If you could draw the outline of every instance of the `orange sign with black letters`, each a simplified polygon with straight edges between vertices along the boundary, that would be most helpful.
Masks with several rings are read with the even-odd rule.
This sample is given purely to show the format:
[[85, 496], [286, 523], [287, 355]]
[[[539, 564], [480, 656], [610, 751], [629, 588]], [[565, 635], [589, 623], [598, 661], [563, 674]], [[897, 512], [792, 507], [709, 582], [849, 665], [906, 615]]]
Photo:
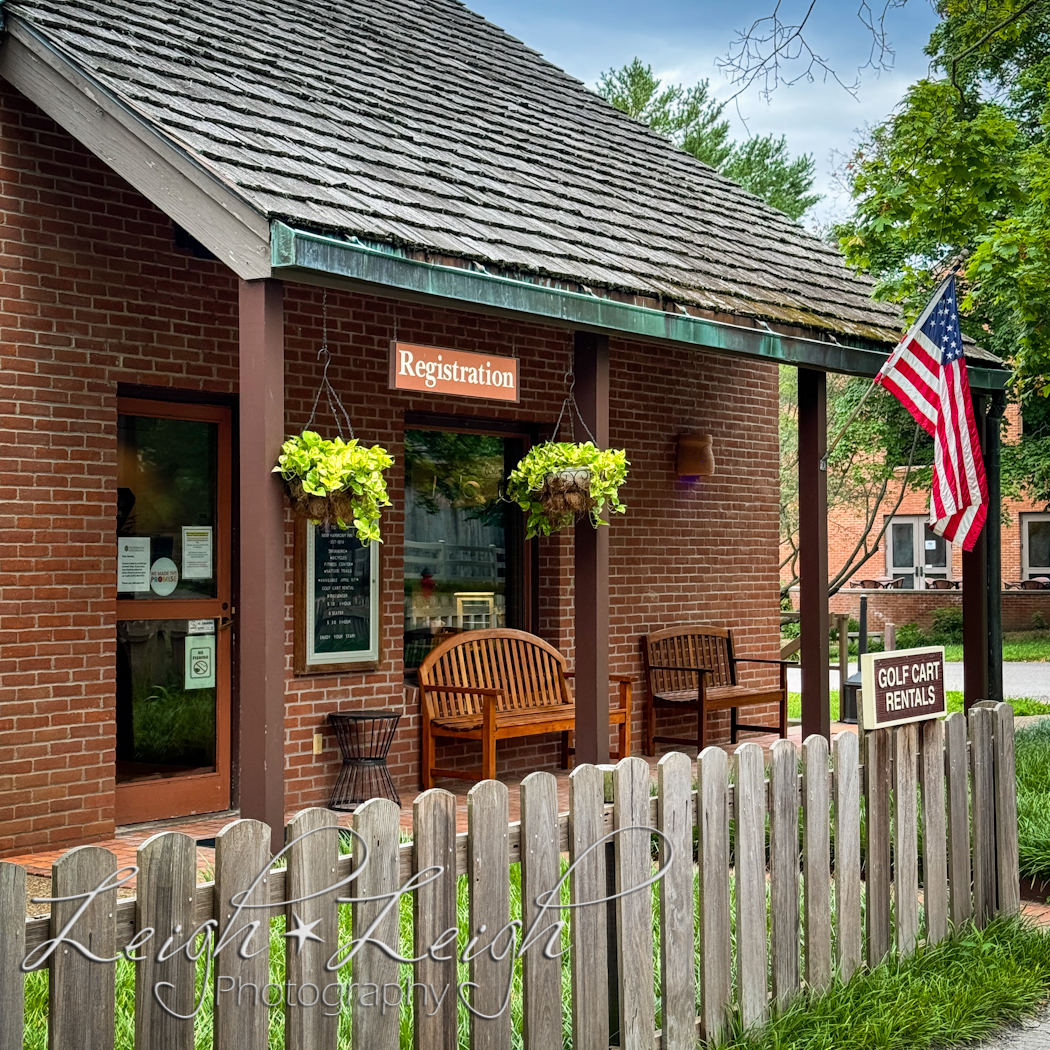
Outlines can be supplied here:
[[913, 649], [866, 654], [861, 658], [863, 729], [870, 730], [943, 716], [946, 712], [944, 677], [944, 647], [925, 647]]
[[520, 400], [518, 358], [485, 354], [392, 341], [390, 359], [390, 389], [516, 402]]

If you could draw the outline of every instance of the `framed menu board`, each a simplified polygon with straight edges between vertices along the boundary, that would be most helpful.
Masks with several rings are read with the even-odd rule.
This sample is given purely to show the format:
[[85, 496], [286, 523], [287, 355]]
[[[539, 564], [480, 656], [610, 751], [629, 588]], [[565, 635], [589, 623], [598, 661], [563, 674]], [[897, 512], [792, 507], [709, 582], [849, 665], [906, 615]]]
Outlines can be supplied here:
[[318, 523], [296, 522], [295, 549], [295, 587], [294, 670], [298, 675], [369, 669], [378, 665], [380, 653], [379, 613], [379, 543], [363, 548], [352, 529], [325, 528]]

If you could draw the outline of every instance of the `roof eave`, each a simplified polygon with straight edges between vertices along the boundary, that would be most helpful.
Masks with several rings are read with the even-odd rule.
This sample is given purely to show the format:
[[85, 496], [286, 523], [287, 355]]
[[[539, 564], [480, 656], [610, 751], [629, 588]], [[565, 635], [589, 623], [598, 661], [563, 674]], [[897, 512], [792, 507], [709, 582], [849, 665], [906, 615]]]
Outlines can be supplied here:
[[[767, 361], [853, 375], [874, 376], [889, 355], [887, 351], [783, 334], [770, 329], [735, 325], [683, 313], [673, 313], [555, 287], [527, 280], [412, 259], [394, 249], [380, 249], [360, 242], [294, 228], [281, 221], [273, 221], [271, 233], [273, 276], [342, 278], [394, 292], [447, 300], [481, 309], [535, 317], [575, 328], [617, 333], [648, 341], [670, 342]], [[992, 390], [1005, 388], [1010, 373], [1006, 370], [968, 367], [971, 387]]]
[[159, 129], [22, 19], [8, 15], [0, 53], [0, 75], [53, 120], [245, 280], [270, 276], [269, 220], [183, 146]]

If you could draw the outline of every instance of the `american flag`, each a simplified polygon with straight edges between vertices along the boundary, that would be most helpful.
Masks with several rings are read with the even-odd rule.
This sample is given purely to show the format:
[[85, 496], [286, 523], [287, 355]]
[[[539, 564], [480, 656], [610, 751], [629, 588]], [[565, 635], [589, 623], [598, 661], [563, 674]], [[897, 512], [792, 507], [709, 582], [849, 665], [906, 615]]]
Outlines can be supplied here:
[[932, 531], [971, 551], [986, 520], [988, 499], [984, 466], [971, 400], [958, 315], [954, 276], [945, 282], [880, 370], [875, 381], [895, 396], [925, 431], [935, 439], [930, 521]]

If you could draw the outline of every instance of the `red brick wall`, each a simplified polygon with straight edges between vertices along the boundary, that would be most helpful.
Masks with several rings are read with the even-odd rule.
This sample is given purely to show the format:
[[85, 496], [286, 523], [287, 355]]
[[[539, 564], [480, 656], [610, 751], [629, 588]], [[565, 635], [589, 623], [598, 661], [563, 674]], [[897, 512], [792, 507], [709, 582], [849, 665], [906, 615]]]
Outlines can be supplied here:
[[[237, 280], [219, 264], [174, 249], [170, 221], [10, 89], [0, 85], [0, 206], [5, 210], [0, 258], [0, 416], [0, 676], [0, 856], [102, 837], [113, 829], [116, 403], [117, 383], [236, 394]], [[773, 653], [777, 643], [777, 451], [775, 367], [614, 340], [612, 346], [613, 442], [626, 448], [632, 465], [625, 496], [630, 511], [611, 525], [611, 611], [613, 671], [638, 671], [638, 636], [648, 629], [693, 618], [738, 626], [743, 651]], [[364, 441], [385, 443], [398, 459], [389, 479], [394, 505], [385, 516], [382, 567], [383, 660], [376, 672], [297, 678], [291, 674], [292, 532], [287, 519], [288, 808], [325, 801], [339, 761], [330, 735], [321, 756], [312, 755], [312, 737], [336, 707], [405, 703], [405, 715], [392, 756], [392, 770], [409, 799], [418, 785], [419, 718], [415, 691], [403, 689], [400, 660], [402, 612], [400, 455], [405, 411], [415, 410], [553, 423], [560, 402], [572, 338], [563, 330], [343, 293], [329, 292], [331, 374]], [[391, 394], [386, 388], [386, 348], [394, 334], [409, 340], [517, 354], [521, 359], [523, 400], [516, 407]], [[304, 424], [318, 379], [321, 292], [289, 284], [286, 305], [288, 429]], [[538, 603], [541, 633], [572, 655], [572, 537], [563, 536], [541, 543]], [[713, 433], [719, 476], [688, 484], [674, 474], [674, 435], [682, 429]], [[554, 741], [540, 740], [500, 750], [500, 772], [555, 765]], [[641, 690], [636, 690], [635, 740], [640, 740]]]
[[[962, 608], [962, 591], [930, 591], [867, 591], [869, 630], [880, 630], [886, 621], [898, 625], [914, 623], [924, 630], [932, 628], [932, 615], [934, 610], [947, 607]], [[1050, 591], [1002, 591], [1003, 631], [1023, 631], [1032, 629], [1032, 615], [1039, 611], [1050, 622]], [[860, 591], [845, 590], [830, 598], [830, 609], [833, 616], [840, 613], [858, 618]]]

